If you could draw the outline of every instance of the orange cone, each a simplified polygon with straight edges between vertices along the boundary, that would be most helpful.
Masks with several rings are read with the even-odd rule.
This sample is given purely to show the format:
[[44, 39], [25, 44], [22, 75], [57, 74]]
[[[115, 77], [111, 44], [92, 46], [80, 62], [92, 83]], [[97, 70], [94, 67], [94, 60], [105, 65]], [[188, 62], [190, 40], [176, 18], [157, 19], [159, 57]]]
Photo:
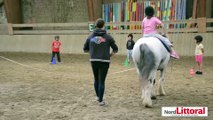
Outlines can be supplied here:
[[194, 69], [195, 68], [191, 68], [189, 72], [190, 72], [190, 76], [193, 77], [194, 77], [195, 74]]

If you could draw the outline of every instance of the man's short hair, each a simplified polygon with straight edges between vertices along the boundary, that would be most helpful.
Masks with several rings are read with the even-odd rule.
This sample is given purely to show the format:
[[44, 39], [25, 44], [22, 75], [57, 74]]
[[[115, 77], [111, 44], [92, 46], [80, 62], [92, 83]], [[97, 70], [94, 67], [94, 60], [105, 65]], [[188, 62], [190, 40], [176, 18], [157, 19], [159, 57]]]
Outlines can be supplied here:
[[102, 19], [100, 18], [96, 20], [95, 25], [97, 28], [103, 28], [105, 24], [105, 21]]

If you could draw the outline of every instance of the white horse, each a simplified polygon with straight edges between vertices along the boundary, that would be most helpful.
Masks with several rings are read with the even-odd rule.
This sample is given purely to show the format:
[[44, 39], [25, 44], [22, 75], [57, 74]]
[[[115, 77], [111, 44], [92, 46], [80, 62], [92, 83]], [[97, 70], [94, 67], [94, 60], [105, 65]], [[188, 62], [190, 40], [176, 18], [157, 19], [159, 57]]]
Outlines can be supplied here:
[[169, 53], [161, 42], [161, 41], [154, 37], [142, 37], [144, 38], [140, 38], [135, 44], [133, 51], [132, 57], [137, 69], [137, 71], [141, 85], [142, 95], [143, 103], [145, 106], [146, 107], [152, 107], [152, 100], [150, 99], [155, 99], [156, 97], [154, 87], [156, 76], [157, 70], [160, 70], [161, 74], [160, 73], [159, 85], [158, 89], [159, 95], [165, 95], [164, 87], [163, 86], [165, 70], [168, 63], [170, 59], [170, 53]]

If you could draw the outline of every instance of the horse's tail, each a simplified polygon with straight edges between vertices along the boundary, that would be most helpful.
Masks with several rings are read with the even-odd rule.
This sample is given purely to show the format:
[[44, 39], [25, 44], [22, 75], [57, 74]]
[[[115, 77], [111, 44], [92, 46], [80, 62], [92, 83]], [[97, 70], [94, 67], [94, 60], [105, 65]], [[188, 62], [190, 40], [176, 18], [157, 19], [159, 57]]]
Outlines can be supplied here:
[[144, 43], [140, 44], [142, 43], [135, 45], [134, 47], [132, 56], [136, 67], [137, 67], [138, 72], [140, 73], [141, 71], [142, 66], [144, 66], [144, 59], [143, 61], [144, 57], [145, 45]]
[[139, 48], [140, 52], [140, 57], [141, 65], [144, 65], [144, 61], [145, 63], [144, 58], [146, 50], [148, 50], [148, 48], [146, 44], [141, 44]]
[[138, 58], [136, 59], [140, 61], [137, 62], [141, 62], [139, 63], [144, 64], [144, 60], [145, 52], [150, 49], [148, 47], [146, 44], [143, 43], [139, 45], [138, 48], [138, 52], [137, 50], [138, 53], [136, 57]]
[[143, 43], [139, 45], [138, 44], [137, 49], [136, 48], [133, 52], [133, 57], [134, 61], [139, 73], [143, 73], [143, 76], [141, 76], [142, 78], [147, 79], [149, 76], [150, 71], [154, 64], [154, 58], [153, 54], [150, 50], [150, 49], [146, 43]]

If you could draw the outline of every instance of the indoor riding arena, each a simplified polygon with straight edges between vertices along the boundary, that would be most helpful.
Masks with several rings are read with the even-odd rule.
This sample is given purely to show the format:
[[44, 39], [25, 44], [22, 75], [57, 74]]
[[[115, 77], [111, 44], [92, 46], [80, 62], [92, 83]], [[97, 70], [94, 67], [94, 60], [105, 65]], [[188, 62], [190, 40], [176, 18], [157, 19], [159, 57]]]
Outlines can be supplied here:
[[[85, 0], [44, 0], [0, 0], [0, 107], [0, 120], [171, 120], [209, 120], [213, 119], [213, 18], [213, 0]], [[163, 96], [158, 94], [158, 89], [160, 74], [158, 70], [154, 87], [157, 94], [156, 99], [152, 99], [152, 107], [148, 108], [143, 105], [141, 83], [134, 63], [132, 59], [127, 63], [127, 52], [126, 45], [130, 32], [133, 36], [133, 39], [135, 43], [143, 36], [141, 23], [144, 17], [144, 10], [146, 6], [151, 6], [156, 9], [156, 16], [163, 21], [169, 40], [173, 42], [173, 47], [181, 58], [175, 59], [171, 57], [167, 66], [164, 81], [164, 87], [166, 95]], [[94, 77], [90, 61], [90, 54], [84, 52], [83, 48], [88, 37], [98, 28], [94, 28], [94, 24], [97, 18], [104, 18], [106, 32], [113, 37], [118, 48], [118, 52], [115, 55], [110, 57], [110, 64], [105, 82], [104, 100], [106, 105], [100, 106], [96, 98], [94, 87]], [[203, 39], [202, 43], [204, 51], [203, 55], [202, 74], [197, 74], [198, 64], [195, 60], [196, 41], [194, 37], [200, 35]], [[57, 35], [61, 44], [60, 49], [60, 61], [55, 57], [51, 58], [53, 51], [51, 47]], [[204, 111], [192, 114], [191, 110], [195, 110], [201, 107]], [[171, 113], [162, 110], [170, 107]], [[161, 10], [170, 11], [165, 15]], [[177, 108], [182, 109], [178, 115]], [[158, 31], [163, 31], [160, 27]], [[183, 16], [179, 18], [174, 16]], [[176, 107], [176, 111], [172, 111]]]

